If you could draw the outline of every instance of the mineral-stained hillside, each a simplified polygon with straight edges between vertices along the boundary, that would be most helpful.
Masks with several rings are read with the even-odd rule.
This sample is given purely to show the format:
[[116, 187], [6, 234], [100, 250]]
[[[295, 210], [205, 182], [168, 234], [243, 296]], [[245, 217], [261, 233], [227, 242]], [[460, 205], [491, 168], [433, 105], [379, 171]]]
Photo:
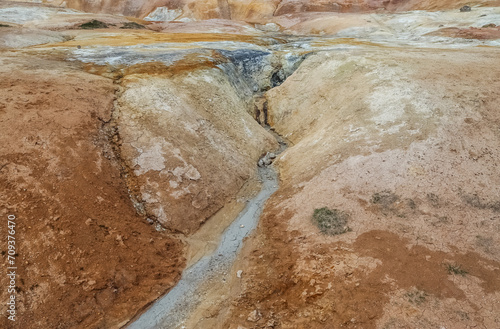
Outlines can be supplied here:
[[[173, 19], [182, 18], [199, 20], [220, 18], [256, 22], [263, 22], [275, 16], [308, 12], [337, 12], [352, 13], [369, 12], [377, 10], [399, 11], [408, 10], [436, 10], [458, 8], [464, 5], [482, 5], [487, 6], [498, 5], [498, 0], [481, 0], [477, 1], [453, 0], [426, 1], [416, 0], [397, 0], [393, 1], [379, 0], [252, 0], [155, 0], [98, 0], [94, 1], [84, 0], [43, 0], [44, 3], [60, 6], [61, 5], [88, 12], [117, 14], [142, 18], [149, 16], [161, 20], [165, 18]], [[41, 2], [39, 1], [27, 1], [31, 2]]]
[[[0, 249], [4, 266], [0, 275], [0, 327], [20, 329], [57, 328], [230, 328], [500, 328], [500, 176], [498, 170], [500, 139], [498, 101], [500, 94], [500, 8], [492, 1], [238, 1], [69, 1], [0, 2], [0, 184]], [[10, 296], [8, 270], [8, 215], [15, 215], [16, 322], [6, 318]], [[258, 227], [246, 238], [250, 225], [234, 221], [243, 213]], [[176, 294], [172, 288], [180, 287], [191, 294]], [[270, 193], [262, 200], [255, 202], [264, 190]]]
[[[183, 263], [182, 244], [178, 239], [157, 232], [137, 214], [129, 198], [126, 185], [121, 177], [121, 164], [114, 154], [109, 124], [115, 88], [111, 80], [83, 73], [74, 66], [48, 60], [19, 55], [2, 57], [0, 89], [1, 127], [1, 217], [13, 214], [17, 217], [18, 319], [13, 324], [4, 317], [6, 304], [2, 303], [1, 328], [82, 328], [115, 327], [139, 307], [151, 301], [178, 280]], [[8, 233], [5, 224], [0, 231], [4, 234]], [[2, 242], [2, 255], [6, 254], [6, 247]], [[0, 294], [5, 301], [7, 288]]]
[[[470, 327], [479, 322], [486, 328], [495, 328], [499, 320], [500, 274], [500, 250], [494, 241], [499, 238], [499, 185], [496, 158], [500, 151], [497, 103], [500, 71], [492, 69], [499, 60], [489, 51], [455, 52], [378, 50], [374, 51], [350, 51], [343, 55], [320, 54], [309, 57], [295, 74], [283, 84], [268, 93], [270, 120], [278, 132], [295, 143], [279, 161], [283, 183], [281, 192], [274, 196], [263, 218], [261, 230], [248, 245], [243, 266], [248, 272], [239, 286], [228, 327], [233, 323], [254, 326], [248, 315], [257, 310], [261, 317], [256, 323], [280, 323], [282, 328], [295, 328], [305, 324], [312, 328], [348, 327], [373, 328]], [[348, 232], [337, 237], [324, 236], [311, 223], [314, 210], [325, 206], [348, 213]], [[460, 76], [467, 76], [466, 81], [458, 83]], [[468, 273], [459, 276], [460, 267]]]

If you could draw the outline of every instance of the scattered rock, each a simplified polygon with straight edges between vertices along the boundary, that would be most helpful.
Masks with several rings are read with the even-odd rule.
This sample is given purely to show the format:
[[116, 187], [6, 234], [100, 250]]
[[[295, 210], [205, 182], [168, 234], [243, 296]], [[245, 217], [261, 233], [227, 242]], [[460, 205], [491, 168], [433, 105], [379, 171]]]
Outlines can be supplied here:
[[241, 278], [243, 271], [242, 270], [238, 270], [237, 273], [237, 278]]
[[466, 5], [460, 8], [460, 12], [469, 12], [471, 11], [471, 7]]
[[483, 25], [482, 28], [495, 28], [498, 26], [492, 23], [489, 24]]
[[257, 310], [253, 310], [255, 311], [250, 312], [248, 316], [247, 320], [251, 322], [256, 322], [260, 320], [262, 316], [260, 312]]
[[273, 328], [277, 326], [277, 321], [274, 319], [270, 319], [266, 324], [267, 327], [269, 328]]
[[259, 160], [258, 165], [260, 167], [264, 167], [268, 166], [272, 164], [272, 159], [275, 159], [276, 157], [277, 156], [273, 153], [271, 153], [267, 152], [265, 156], [264, 156]]

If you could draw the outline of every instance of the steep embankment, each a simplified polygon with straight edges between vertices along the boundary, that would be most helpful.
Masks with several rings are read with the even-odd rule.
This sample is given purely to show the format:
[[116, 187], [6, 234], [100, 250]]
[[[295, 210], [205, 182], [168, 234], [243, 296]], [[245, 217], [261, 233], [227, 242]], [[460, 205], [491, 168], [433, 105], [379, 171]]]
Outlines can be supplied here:
[[[254, 94], [269, 87], [278, 80], [290, 74], [301, 60], [301, 56], [289, 56], [281, 57], [267, 51], [247, 49], [243, 50], [208, 50], [198, 49], [172, 54], [170, 65], [147, 63], [123, 68], [123, 77], [119, 79], [122, 87], [115, 116], [115, 122], [120, 138], [120, 153], [129, 171], [129, 188], [142, 211], [153, 221], [157, 221], [165, 228], [187, 234], [193, 233], [208, 219], [232, 199], [249, 179], [254, 176], [258, 159], [268, 151], [278, 148], [274, 138], [254, 120]], [[94, 70], [90, 64], [87, 69]]]
[[167, 228], [187, 233], [195, 232], [202, 223], [231, 199], [254, 173], [257, 161], [263, 153], [276, 147], [274, 139], [248, 114], [243, 92], [240, 96], [220, 69], [210, 67], [202, 68], [202, 64], [198, 63], [184, 72], [173, 67], [165, 68], [165, 75], [135, 74], [126, 76], [122, 82], [124, 90], [119, 100], [118, 126], [121, 139], [121, 153], [136, 178], [138, 199], [143, 200], [146, 211]]
[[[0, 123], [3, 127], [2, 178], [2, 214], [15, 214], [21, 222], [17, 231], [20, 263], [18, 291], [19, 328], [56, 327], [61, 324], [73, 328], [119, 327], [142, 308], [174, 285], [184, 264], [182, 243], [171, 235], [171, 230], [192, 233], [209, 217], [235, 197], [245, 182], [255, 174], [257, 161], [262, 154], [277, 147], [275, 139], [250, 116], [253, 90], [262, 88], [270, 81], [251, 80], [240, 80], [244, 73], [235, 73], [249, 66], [238, 67], [227, 58], [210, 53], [215, 57], [209, 60], [202, 56], [188, 56], [174, 65], [142, 64], [121, 70], [117, 67], [86, 65], [87, 70], [114, 78], [106, 78], [82, 72], [83, 66], [19, 55], [2, 57], [3, 82]], [[270, 59], [269, 54], [257, 51], [257, 57]], [[7, 328], [11, 324], [2, 316], [2, 326]], [[267, 67], [265, 61], [256, 68]], [[212, 60], [224, 67], [217, 68]]]

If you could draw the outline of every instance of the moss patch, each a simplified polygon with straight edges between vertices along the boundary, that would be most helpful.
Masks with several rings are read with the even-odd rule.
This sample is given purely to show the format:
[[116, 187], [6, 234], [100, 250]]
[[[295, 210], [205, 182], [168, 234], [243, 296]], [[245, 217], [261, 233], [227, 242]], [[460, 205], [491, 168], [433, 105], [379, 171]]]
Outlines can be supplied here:
[[399, 196], [398, 196], [389, 190], [384, 190], [384, 191], [376, 193], [372, 195], [371, 202], [375, 204], [379, 204], [383, 206], [384, 207], [388, 207], [392, 205], [399, 200]]
[[350, 231], [350, 229], [347, 225], [348, 219], [349, 218], [348, 214], [342, 211], [335, 209], [331, 210], [326, 207], [322, 207], [324, 208], [315, 209], [312, 218], [313, 222], [320, 230], [323, 234], [332, 235], [338, 235]]
[[108, 28], [108, 24], [105, 23], [97, 20], [94, 20], [90, 21], [81, 25], [80, 26], [81, 29], [93, 29]]
[[122, 27], [119, 28], [121, 29], [145, 29], [145, 26], [137, 23], [135, 22], [125, 22]]

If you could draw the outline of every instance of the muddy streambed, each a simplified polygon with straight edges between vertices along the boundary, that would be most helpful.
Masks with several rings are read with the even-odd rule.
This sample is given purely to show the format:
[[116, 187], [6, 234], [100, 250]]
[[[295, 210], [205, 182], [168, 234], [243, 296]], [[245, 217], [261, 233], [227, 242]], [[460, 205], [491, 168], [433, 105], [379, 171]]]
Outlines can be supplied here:
[[[184, 271], [181, 279], [175, 287], [167, 294], [159, 299], [138, 318], [126, 326], [127, 329], [155, 329], [160, 328], [164, 329], [181, 327], [184, 321], [188, 318], [190, 313], [201, 303], [204, 293], [203, 284], [215, 279], [222, 279], [230, 270], [245, 237], [249, 235], [252, 230], [256, 228], [264, 206], [269, 197], [278, 189], [279, 177], [273, 166], [258, 167], [258, 175], [262, 183], [260, 192], [254, 198], [250, 199], [244, 209], [223, 233], [219, 244], [215, 252], [202, 258], [196, 263]], [[281, 147], [278, 153], [283, 151], [286, 147], [285, 143], [276, 135]]]

